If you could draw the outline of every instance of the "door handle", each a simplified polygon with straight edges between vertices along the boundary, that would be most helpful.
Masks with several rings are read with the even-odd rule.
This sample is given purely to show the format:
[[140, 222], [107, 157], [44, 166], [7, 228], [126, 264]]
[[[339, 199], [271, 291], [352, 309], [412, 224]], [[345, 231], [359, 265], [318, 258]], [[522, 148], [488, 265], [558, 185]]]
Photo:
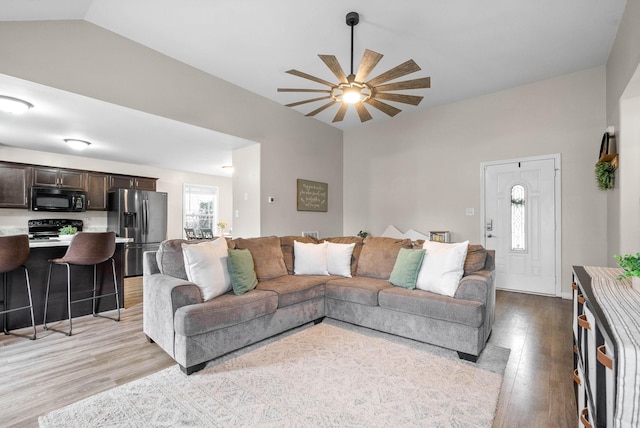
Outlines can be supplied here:
[[487, 238], [497, 237], [495, 235], [489, 234], [488, 233]]

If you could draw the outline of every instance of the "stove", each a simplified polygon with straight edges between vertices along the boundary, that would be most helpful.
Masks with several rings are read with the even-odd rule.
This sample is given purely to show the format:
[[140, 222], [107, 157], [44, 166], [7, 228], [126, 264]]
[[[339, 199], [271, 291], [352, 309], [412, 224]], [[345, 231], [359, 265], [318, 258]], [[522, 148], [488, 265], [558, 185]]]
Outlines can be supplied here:
[[83, 227], [83, 220], [67, 219], [36, 219], [28, 221], [28, 232], [31, 238], [36, 240], [41, 239], [57, 238], [59, 235], [58, 230], [65, 226], [71, 226], [76, 227], [78, 231], [82, 231]]

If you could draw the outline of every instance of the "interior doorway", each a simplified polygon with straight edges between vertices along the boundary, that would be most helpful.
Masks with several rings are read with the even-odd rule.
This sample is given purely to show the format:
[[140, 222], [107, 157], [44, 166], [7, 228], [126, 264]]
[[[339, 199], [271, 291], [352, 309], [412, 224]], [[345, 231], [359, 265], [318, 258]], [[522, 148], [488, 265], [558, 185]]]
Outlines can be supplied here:
[[496, 287], [505, 290], [538, 294], [560, 296], [561, 292], [560, 276], [561, 272], [560, 171], [560, 154], [481, 163], [482, 180], [482, 237], [485, 248], [496, 250]]

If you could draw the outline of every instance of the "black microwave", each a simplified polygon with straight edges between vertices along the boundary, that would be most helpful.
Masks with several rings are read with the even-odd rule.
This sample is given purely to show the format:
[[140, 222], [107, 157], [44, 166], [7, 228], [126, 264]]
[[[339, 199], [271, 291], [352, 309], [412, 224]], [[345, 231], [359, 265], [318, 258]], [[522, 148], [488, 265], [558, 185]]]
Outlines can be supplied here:
[[31, 187], [30, 210], [35, 211], [47, 211], [70, 212], [82, 212], [86, 211], [86, 194], [84, 191], [44, 187]]

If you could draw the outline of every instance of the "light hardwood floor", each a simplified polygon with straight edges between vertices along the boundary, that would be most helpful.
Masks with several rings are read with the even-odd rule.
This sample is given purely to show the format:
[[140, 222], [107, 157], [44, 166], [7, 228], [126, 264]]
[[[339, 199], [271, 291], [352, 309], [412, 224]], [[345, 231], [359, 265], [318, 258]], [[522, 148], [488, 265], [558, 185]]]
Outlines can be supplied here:
[[[70, 337], [38, 328], [38, 339], [34, 341], [12, 336], [0, 336], [0, 426], [38, 427], [38, 416], [97, 393], [171, 366], [174, 361], [155, 345], [147, 342], [142, 331], [141, 280], [129, 277], [125, 282], [125, 310], [120, 323], [90, 316], [74, 321], [74, 335]], [[497, 411], [494, 427], [573, 427], [577, 425], [572, 379], [571, 302], [559, 299], [498, 291], [496, 307], [496, 320], [490, 343], [512, 349], [505, 374]]]

